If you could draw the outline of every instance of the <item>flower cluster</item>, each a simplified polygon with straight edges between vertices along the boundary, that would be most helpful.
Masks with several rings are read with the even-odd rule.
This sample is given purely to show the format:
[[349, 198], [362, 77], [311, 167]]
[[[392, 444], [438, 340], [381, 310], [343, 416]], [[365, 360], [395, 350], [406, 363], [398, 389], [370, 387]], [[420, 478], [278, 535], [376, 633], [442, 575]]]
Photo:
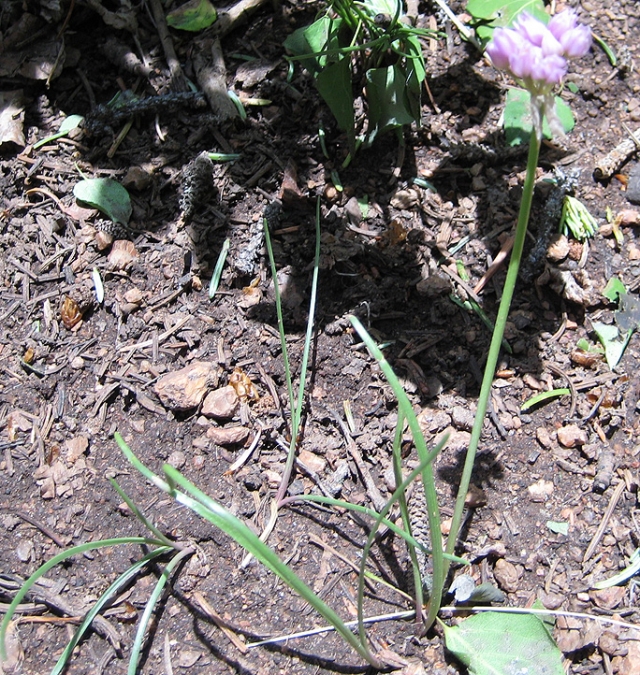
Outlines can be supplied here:
[[542, 116], [546, 114], [553, 132], [561, 133], [561, 127], [556, 115], [551, 90], [553, 86], [560, 83], [567, 71], [567, 59], [584, 56], [588, 52], [592, 41], [590, 27], [578, 23], [578, 18], [574, 10], [567, 9], [554, 16], [546, 25], [525, 12], [521, 14], [512, 28], [499, 28], [494, 31], [493, 38], [486, 50], [494, 65], [501, 70], [506, 70], [522, 81], [531, 94], [533, 107], [535, 128], [540, 133]]

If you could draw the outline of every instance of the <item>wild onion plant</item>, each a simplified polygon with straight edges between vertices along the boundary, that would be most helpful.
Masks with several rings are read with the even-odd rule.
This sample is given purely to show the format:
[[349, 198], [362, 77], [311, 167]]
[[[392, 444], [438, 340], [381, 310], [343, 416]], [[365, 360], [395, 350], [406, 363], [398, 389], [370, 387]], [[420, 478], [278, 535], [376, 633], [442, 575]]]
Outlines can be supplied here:
[[517, 280], [529, 220], [542, 135], [542, 121], [546, 118], [553, 133], [563, 135], [563, 128], [556, 112], [553, 88], [561, 83], [568, 70], [568, 60], [586, 55], [591, 45], [591, 30], [580, 23], [574, 10], [568, 9], [556, 15], [546, 24], [523, 11], [512, 28], [497, 28], [486, 50], [496, 68], [507, 71], [529, 92], [533, 125], [530, 138], [526, 174], [512, 252], [485, 367], [470, 443], [466, 456], [446, 547], [448, 553], [454, 553], [462, 521], [465, 497], [468, 490], [500, 352], [506, 324]]

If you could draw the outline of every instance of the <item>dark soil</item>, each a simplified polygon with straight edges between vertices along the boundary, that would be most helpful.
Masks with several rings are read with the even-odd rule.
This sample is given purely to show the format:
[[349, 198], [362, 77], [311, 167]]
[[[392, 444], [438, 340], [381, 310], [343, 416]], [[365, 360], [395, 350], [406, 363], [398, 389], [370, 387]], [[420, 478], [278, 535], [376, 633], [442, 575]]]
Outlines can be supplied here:
[[[318, 3], [268, 4], [222, 40], [228, 86], [242, 98], [269, 99], [266, 105], [246, 105], [248, 119], [221, 123], [203, 101], [144, 107], [115, 151], [109, 152], [127, 120], [93, 115], [93, 126], [34, 150], [33, 143], [56, 132], [66, 114], [86, 115], [125, 88], [142, 98], [170, 94], [173, 85], [150, 9], [138, 8], [136, 37], [78, 2], [65, 23], [68, 4], [53, 18], [34, 2], [35, 23], [19, 39], [45, 70], [44, 43], [59, 45], [63, 29], [65, 53], [50, 84], [15, 66], [20, 51], [12, 42], [0, 56], [3, 91], [23, 90], [25, 147], [3, 142], [0, 280], [0, 483], [1, 581], [7, 603], [17, 585], [63, 548], [98, 539], [146, 533], [106, 479], [114, 476], [145, 513], [169, 536], [197, 545], [198, 553], [185, 563], [156, 616], [140, 673], [342, 673], [367, 671], [366, 665], [332, 633], [241, 652], [210, 617], [200, 597], [246, 642], [325, 625], [273, 575], [253, 562], [241, 568], [243, 550], [150, 485], [128, 465], [112, 437], [118, 430], [140, 459], [157, 472], [166, 461], [261, 533], [285, 462], [288, 405], [271, 276], [259, 232], [266, 209], [272, 227], [293, 375], [299, 372], [311, 283], [316, 200], [320, 198], [322, 245], [317, 318], [301, 454], [290, 493], [315, 493], [326, 483], [348, 501], [375, 506], [375, 496], [362, 481], [363, 466], [384, 498], [394, 489], [389, 455], [398, 412], [390, 388], [349, 325], [348, 314], [359, 315], [404, 383], [431, 444], [446, 431], [450, 440], [435, 464], [445, 526], [452, 512], [490, 334], [478, 316], [453, 303], [483, 276], [515, 224], [527, 151], [506, 149], [499, 121], [508, 82], [455, 33], [425, 45], [429, 76], [420, 128], [406, 129], [402, 149], [395, 136], [384, 137], [341, 170], [346, 144], [303, 70], [288, 84], [282, 42], [292, 30], [312, 20]], [[623, 181], [633, 168], [632, 152], [610, 180], [595, 182], [593, 170], [640, 122], [639, 6], [635, 0], [570, 3], [623, 60], [615, 69], [598, 46], [572, 67], [563, 96], [577, 115], [576, 129], [560, 142], [543, 146], [525, 277], [516, 293], [506, 336], [512, 348], [499, 367], [473, 481], [479, 496], [468, 516], [459, 552], [473, 563], [466, 573], [502, 588], [507, 605], [524, 607], [538, 599], [546, 607], [639, 621], [633, 583], [595, 593], [591, 585], [623, 568], [640, 540], [637, 522], [639, 343], [635, 334], [616, 370], [577, 351], [578, 339], [597, 344], [591, 320], [612, 323], [614, 306], [600, 294], [609, 278], [617, 275], [633, 295], [640, 284], [640, 243], [633, 225], [622, 225], [618, 244], [605, 215], [630, 209]], [[40, 590], [25, 600], [18, 629], [25, 673], [48, 673], [72, 633], [73, 622], [142, 551], [127, 545], [87, 553], [49, 571]], [[303, 506], [283, 508], [268, 542], [283, 559], [349, 621], [356, 612], [356, 575], [334, 550], [357, 564], [367, 528], [345, 514]], [[138, 620], [161, 567], [151, 569], [104, 613], [113, 637], [96, 630], [80, 645], [68, 669], [73, 673], [124, 673]], [[630, 673], [640, 671], [638, 646], [617, 626], [569, 619], [555, 629], [571, 673]], [[246, 396], [232, 420], [213, 421], [198, 406], [182, 410], [156, 394], [163, 377], [200, 361], [214, 364], [218, 389], [247, 375], [259, 397]], [[558, 223], [545, 182], [556, 170], [576, 175], [575, 191], [602, 227], [586, 247], [574, 241], [564, 263], [548, 262], [539, 240]], [[396, 621], [371, 627], [373, 646], [396, 654], [402, 672], [457, 673], [461, 667], [445, 652], [439, 627], [423, 638], [415, 623]], [[79, 208], [72, 193], [81, 175], [114, 178], [127, 185], [134, 204], [129, 230], [112, 232], [96, 211]], [[372, 569], [409, 593], [408, 557], [402, 543], [387, 536], [373, 552]], [[412, 609], [407, 599], [380, 586], [367, 593], [367, 616]], [[170, 33], [185, 75], [192, 80], [202, 42], [193, 35]], [[484, 311], [494, 318], [504, 275], [503, 266], [479, 295]], [[520, 406], [539, 391], [570, 386], [572, 393], [525, 414]], [[223, 243], [232, 243], [218, 292], [212, 302], [206, 290]], [[201, 151], [238, 152], [240, 160], [197, 168], [193, 163]], [[216, 444], [211, 430], [242, 426], [249, 432], [240, 444]], [[1, 19], [6, 40], [25, 8], [11, 1]], [[244, 466], [231, 475], [227, 470], [260, 431], [260, 442]], [[558, 289], [558, 270], [572, 274], [574, 290]], [[104, 302], [95, 301], [93, 270], [104, 284]], [[332, 161], [324, 158], [317, 134], [322, 123]], [[568, 523], [568, 534], [553, 533], [547, 521]], [[601, 538], [588, 548], [614, 498]], [[338, 168], [344, 191], [334, 190], [331, 170]], [[412, 185], [415, 177], [429, 180], [438, 192]], [[352, 408], [354, 427], [344, 425], [346, 403]], [[435, 10], [420, 2], [425, 26]], [[347, 445], [353, 444], [363, 461], [358, 468]], [[366, 219], [357, 203], [369, 199]]]

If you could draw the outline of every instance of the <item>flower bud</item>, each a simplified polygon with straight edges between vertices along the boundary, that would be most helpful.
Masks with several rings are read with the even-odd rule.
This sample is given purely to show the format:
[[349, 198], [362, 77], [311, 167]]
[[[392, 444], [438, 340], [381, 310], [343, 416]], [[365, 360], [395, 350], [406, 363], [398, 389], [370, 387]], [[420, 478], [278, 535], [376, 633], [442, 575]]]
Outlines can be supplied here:
[[564, 49], [564, 54], [569, 58], [578, 58], [587, 54], [591, 46], [592, 38], [590, 29], [587, 26], [581, 25], [573, 29], [564, 33], [560, 38], [560, 42]]
[[510, 56], [519, 52], [523, 41], [513, 30], [507, 29], [495, 29], [492, 40], [487, 47], [486, 51], [490, 57], [495, 67], [501, 70], [507, 70], [510, 66]]
[[519, 17], [514, 26], [515, 30], [524, 37], [531, 43], [536, 46], [541, 46], [544, 37], [548, 30], [544, 24], [526, 12], [522, 12]]
[[578, 24], [576, 11], [572, 9], [566, 9], [552, 17], [547, 26], [548, 30], [553, 34], [556, 39], [560, 40], [561, 36], [568, 31], [573, 30]]

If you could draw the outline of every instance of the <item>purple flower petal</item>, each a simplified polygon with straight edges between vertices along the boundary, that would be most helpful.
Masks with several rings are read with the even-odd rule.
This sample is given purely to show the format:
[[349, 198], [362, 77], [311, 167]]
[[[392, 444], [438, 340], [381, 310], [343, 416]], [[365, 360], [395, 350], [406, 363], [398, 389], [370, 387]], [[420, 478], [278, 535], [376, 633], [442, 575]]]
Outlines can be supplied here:
[[526, 12], [523, 12], [519, 17], [514, 27], [516, 32], [521, 35], [532, 44], [539, 47], [542, 43], [544, 37], [548, 30], [544, 24]]
[[537, 60], [532, 64], [531, 71], [531, 76], [534, 80], [552, 85], [559, 84], [562, 80], [567, 70], [567, 62], [562, 56], [556, 55], [550, 55]]
[[548, 29], [559, 41], [566, 32], [574, 29], [578, 24], [578, 18], [574, 9], [567, 9], [553, 16], [547, 26]]
[[591, 31], [589, 27], [584, 25], [579, 25], [563, 34], [560, 39], [560, 44], [563, 46], [565, 55], [570, 58], [578, 58], [584, 56], [590, 49], [592, 41]]
[[554, 36], [550, 31], [546, 31], [544, 35], [542, 40], [541, 47], [542, 51], [545, 56], [554, 55], [561, 55], [565, 50], [563, 46]]
[[532, 77], [532, 69], [537, 61], [541, 59], [541, 50], [530, 45], [530, 43], [524, 43], [520, 50], [511, 54], [509, 61], [509, 71], [515, 76], [521, 79]]
[[509, 68], [509, 60], [511, 55], [519, 51], [522, 40], [513, 30], [504, 28], [499, 28], [494, 31], [493, 38], [486, 49], [495, 67], [502, 70]]

